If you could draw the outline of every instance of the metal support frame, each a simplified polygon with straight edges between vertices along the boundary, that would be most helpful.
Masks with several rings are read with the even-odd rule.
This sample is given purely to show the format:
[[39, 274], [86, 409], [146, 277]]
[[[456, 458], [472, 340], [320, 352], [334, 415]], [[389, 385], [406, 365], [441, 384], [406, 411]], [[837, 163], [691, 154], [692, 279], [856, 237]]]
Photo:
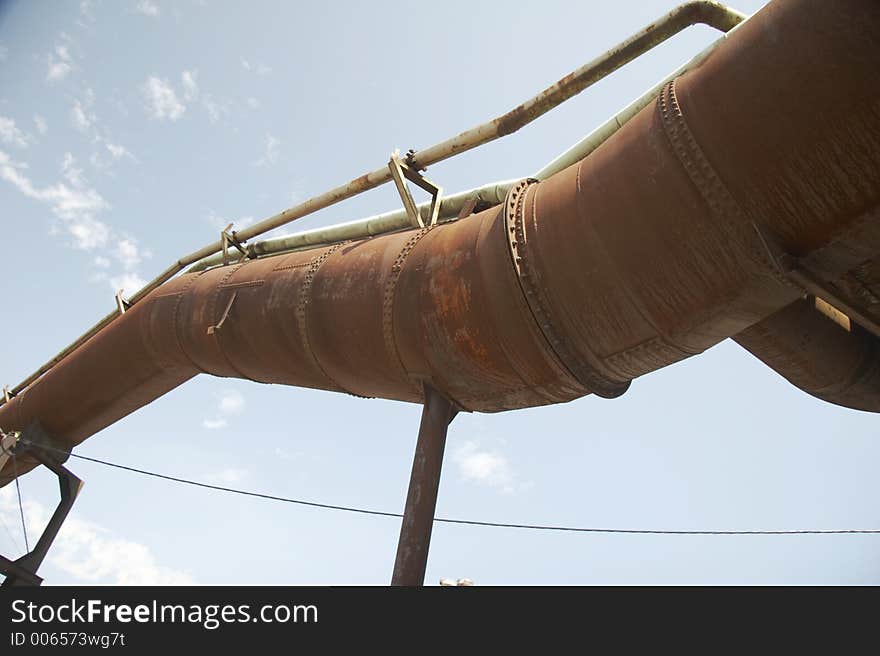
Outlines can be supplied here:
[[[425, 223], [405, 181], [410, 181], [431, 194], [432, 198], [428, 216], [429, 220], [428, 225], [432, 226], [437, 223], [442, 195], [442, 188], [421, 175], [416, 168], [408, 163], [401, 162], [398, 153], [394, 151], [391, 155], [388, 165], [394, 182], [403, 202], [405, 210], [411, 226], [419, 228], [425, 227]], [[412, 152], [407, 156], [408, 162], [412, 162]]]
[[233, 223], [229, 223], [221, 232], [220, 242], [223, 262], [224, 266], [228, 264], [229, 260], [229, 246], [230, 244], [236, 248], [240, 253], [242, 257], [239, 259], [246, 259], [249, 255], [241, 242], [238, 238], [235, 231], [229, 232], [233, 225]]
[[[16, 456], [26, 454], [37, 460], [57, 475], [60, 489], [60, 501], [34, 548], [14, 561], [0, 555], [0, 572], [6, 577], [1, 587], [26, 586], [39, 586], [44, 580], [36, 574], [69, 513], [83, 485], [83, 481], [63, 466], [68, 456], [56, 457], [57, 453], [65, 454], [65, 450], [56, 448], [54, 440], [46, 433], [38, 423], [35, 422], [23, 431], [14, 448]], [[4, 448], [3, 455], [8, 455]]]
[[120, 315], [124, 314], [131, 306], [131, 304], [123, 298], [123, 291], [125, 290], [119, 289], [115, 296], [118, 311]]
[[[776, 237], [766, 226], [752, 222], [762, 245], [771, 261], [780, 273], [808, 293], [814, 296], [832, 308], [852, 319], [876, 337], [880, 337], [880, 324], [861, 309], [857, 307], [846, 299], [830, 284], [822, 280], [812, 272], [803, 267], [799, 259], [784, 250]], [[834, 320], [841, 323], [836, 317]]]
[[424, 387], [424, 403], [407, 496], [391, 583], [392, 586], [423, 586], [433, 524], [448, 426], [458, 413], [459, 408], [427, 383]]

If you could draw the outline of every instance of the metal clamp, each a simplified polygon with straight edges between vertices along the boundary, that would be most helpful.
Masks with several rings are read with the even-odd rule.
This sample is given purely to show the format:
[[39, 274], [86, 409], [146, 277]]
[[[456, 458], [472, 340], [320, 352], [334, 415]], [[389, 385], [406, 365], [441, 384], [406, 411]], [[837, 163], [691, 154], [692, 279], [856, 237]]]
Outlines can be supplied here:
[[399, 158], [399, 152], [395, 151], [391, 156], [388, 164], [393, 180], [402, 200], [411, 225], [417, 228], [422, 228], [426, 227], [406, 182], [407, 179], [432, 195], [429, 218], [428, 226], [432, 226], [437, 223], [442, 195], [442, 188], [421, 175], [417, 170], [412, 150], [407, 156], [407, 163], [401, 162]]
[[[880, 324], [860, 308], [850, 302], [830, 284], [817, 277], [814, 273], [803, 267], [799, 259], [795, 256], [785, 251], [777, 238], [767, 226], [755, 221], [752, 224], [769, 259], [779, 272], [805, 291], [825, 303], [838, 312], [852, 319], [875, 336], [880, 338]], [[842, 324], [841, 318], [835, 316], [834, 321]], [[829, 313], [819, 308], [824, 314]]]
[[229, 263], [229, 244], [233, 246], [240, 252], [242, 256], [240, 259], [248, 259], [248, 253], [236, 235], [235, 231], [229, 232], [233, 225], [233, 223], [229, 223], [221, 232], [221, 247], [224, 266]]

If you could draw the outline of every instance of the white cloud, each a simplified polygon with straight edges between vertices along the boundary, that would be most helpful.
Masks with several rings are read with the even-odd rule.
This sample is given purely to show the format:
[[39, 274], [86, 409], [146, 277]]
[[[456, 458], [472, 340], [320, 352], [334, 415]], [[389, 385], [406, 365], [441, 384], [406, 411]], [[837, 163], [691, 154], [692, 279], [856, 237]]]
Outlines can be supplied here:
[[[88, 251], [110, 247], [109, 254], [122, 266], [122, 271], [112, 276], [103, 271], [94, 276], [94, 280], [106, 280], [115, 291], [123, 289], [133, 293], [146, 283], [134, 270], [150, 253], [141, 248], [133, 237], [117, 234], [95, 215], [111, 207], [96, 190], [88, 185], [82, 170], [71, 153], [65, 153], [61, 163], [61, 174], [64, 181], [45, 187], [37, 187], [26, 174], [27, 168], [26, 164], [15, 162], [4, 152], [0, 150], [0, 179], [7, 181], [25, 196], [49, 206], [54, 215], [60, 219], [75, 248]], [[106, 255], [100, 255], [93, 258], [93, 264], [101, 270], [109, 269], [112, 263]]]
[[79, 132], [85, 132], [92, 124], [95, 118], [79, 100], [76, 100], [74, 105], [71, 109], [70, 115], [71, 119], [71, 123]]
[[129, 297], [136, 292], [145, 286], [147, 281], [140, 277], [137, 273], [125, 272], [109, 278], [110, 284], [113, 289], [117, 291], [122, 290], [124, 297]]
[[253, 163], [257, 166], [270, 166], [276, 164], [278, 157], [278, 146], [280, 145], [280, 141], [274, 136], [267, 133], [264, 139], [264, 152], [261, 158]]
[[216, 409], [215, 415], [204, 419], [202, 423], [203, 427], [209, 430], [214, 430], [224, 428], [228, 425], [228, 419], [234, 416], [240, 415], [244, 410], [245, 406], [245, 401], [242, 395], [236, 391], [232, 390], [227, 390], [219, 397]]
[[44, 117], [40, 115], [34, 115], [33, 120], [36, 128], [39, 134], [45, 134], [48, 130], [48, 125]]
[[76, 161], [74, 157], [70, 152], [66, 152], [62, 160], [61, 168], [63, 177], [76, 187], [83, 187], [86, 182], [82, 170], [76, 166]]
[[[79, 584], [142, 585], [191, 585], [196, 583], [188, 572], [160, 565], [151, 550], [145, 545], [119, 536], [96, 523], [78, 517], [75, 512], [64, 521], [46, 561], [72, 578], [72, 583]], [[40, 535], [51, 515], [47, 508], [38, 502], [27, 499], [24, 503], [24, 512], [29, 535]], [[0, 489], [0, 515], [6, 524], [13, 526], [19, 522], [18, 504], [11, 486]]]
[[211, 123], [216, 123], [229, 113], [229, 104], [216, 102], [211, 94], [203, 94], [203, 106], [209, 116]]
[[91, 217], [83, 217], [72, 221], [68, 225], [68, 230], [75, 240], [75, 246], [80, 249], [87, 250], [92, 250], [96, 248], [103, 247], [108, 241], [110, 234], [110, 228], [104, 223]]
[[184, 91], [184, 98], [186, 102], [192, 102], [198, 98], [199, 92], [197, 81], [197, 71], [190, 71], [186, 70], [181, 75], [181, 79]]
[[273, 71], [270, 67], [264, 64], [255, 64], [247, 60], [242, 58], [241, 61], [242, 66], [245, 70], [254, 72], [260, 76], [265, 76], [269, 75]]
[[141, 88], [149, 104], [148, 108], [152, 116], [157, 119], [175, 121], [182, 117], [186, 109], [185, 105], [181, 103], [172, 87], [167, 81], [151, 75]]
[[128, 157], [134, 160], [134, 156], [124, 146], [105, 141], [105, 146], [110, 153], [113, 159], [119, 159], [123, 157]]
[[515, 477], [512, 469], [506, 457], [499, 452], [481, 449], [478, 443], [474, 441], [467, 441], [453, 451], [453, 460], [458, 467], [460, 476], [465, 480], [496, 488], [505, 493], [512, 493], [515, 488]]
[[150, 17], [158, 17], [160, 14], [160, 9], [155, 3], [150, 0], [139, 0], [135, 8], [137, 12]]
[[233, 224], [233, 230], [240, 230], [254, 222], [254, 216], [243, 216], [236, 218], [230, 218], [219, 215], [212, 210], [210, 210], [205, 218], [208, 223], [218, 232], [225, 229], [229, 224]]
[[73, 69], [73, 61], [67, 45], [56, 45], [54, 53], [50, 53], [47, 58], [48, 63], [47, 80], [51, 82], [58, 81], [67, 76]]
[[254, 109], [258, 109], [261, 105], [260, 101], [254, 97], [248, 97], [245, 102], [249, 108]]
[[109, 231], [108, 227], [95, 218], [96, 214], [106, 209], [110, 206], [95, 189], [87, 186], [80, 170], [75, 165], [75, 159], [67, 152], [62, 162], [62, 174], [70, 185], [60, 182], [47, 187], [39, 188], [23, 172], [27, 168], [25, 164], [15, 162], [4, 152], [0, 150], [0, 178], [8, 182], [18, 189], [23, 195], [48, 205], [56, 216], [64, 221], [69, 233], [73, 236], [75, 247], [88, 250], [105, 244]]
[[123, 265], [127, 269], [133, 269], [142, 261], [142, 255], [136, 242], [130, 238], [123, 238], [116, 245], [115, 256]]
[[4, 143], [17, 146], [22, 148], [27, 146], [29, 141], [27, 135], [20, 130], [16, 125], [14, 120], [8, 117], [0, 116], [0, 140]]
[[215, 484], [226, 485], [238, 483], [242, 482], [248, 475], [247, 470], [234, 468], [225, 468], [219, 471], [210, 473], [206, 475], [208, 481]]

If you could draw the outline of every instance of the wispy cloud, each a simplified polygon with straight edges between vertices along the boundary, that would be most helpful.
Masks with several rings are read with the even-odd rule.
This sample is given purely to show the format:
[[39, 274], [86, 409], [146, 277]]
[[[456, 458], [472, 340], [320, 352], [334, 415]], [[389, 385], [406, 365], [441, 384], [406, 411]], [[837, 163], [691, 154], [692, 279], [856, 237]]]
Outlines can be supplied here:
[[214, 415], [203, 420], [203, 427], [209, 430], [215, 430], [227, 427], [229, 418], [239, 415], [244, 411], [245, 405], [245, 401], [242, 395], [236, 391], [232, 390], [227, 390], [219, 396]]
[[197, 81], [198, 71], [194, 70], [193, 71], [185, 70], [181, 75], [181, 81], [184, 92], [184, 98], [186, 102], [192, 102], [198, 99], [199, 91]]
[[142, 92], [148, 102], [147, 109], [151, 116], [159, 120], [166, 120], [175, 121], [181, 118], [186, 111], [186, 107], [180, 100], [168, 81], [151, 75], [142, 86]]
[[14, 120], [8, 117], [0, 116], [0, 141], [6, 144], [13, 145], [22, 148], [27, 147], [29, 140], [26, 134], [17, 127]]
[[261, 157], [253, 163], [258, 167], [274, 165], [277, 162], [279, 154], [278, 147], [279, 149], [280, 142], [274, 135], [266, 133], [263, 143], [263, 153]]
[[[70, 576], [74, 584], [143, 585], [191, 585], [196, 583], [190, 573], [159, 564], [151, 549], [144, 544], [122, 537], [94, 522], [78, 517], [75, 511], [63, 524], [48, 556], [48, 563]], [[39, 535], [48, 522], [51, 513], [43, 504], [32, 500], [24, 500], [24, 513], [29, 535]], [[0, 515], [6, 525], [15, 526], [19, 522], [17, 501], [11, 486], [0, 489]]]
[[114, 159], [119, 159], [126, 157], [134, 159], [134, 156], [124, 146], [107, 141], [105, 141], [104, 144], [106, 148], [113, 158]]
[[231, 223], [236, 231], [253, 224], [254, 220], [254, 216], [244, 216], [233, 218], [217, 214], [214, 210], [210, 210], [205, 218], [208, 224], [210, 225], [218, 232], [224, 229]]
[[[111, 206], [95, 188], [91, 187], [73, 155], [67, 151], [61, 162], [61, 180], [51, 185], [42, 187], [35, 184], [27, 174], [27, 164], [15, 161], [6, 153], [0, 150], [0, 179], [9, 183], [25, 196], [39, 202], [46, 204], [61, 222], [65, 231], [72, 239], [71, 245], [76, 249], [90, 251], [101, 249], [106, 253], [93, 259], [100, 270], [93, 276], [93, 280], [106, 280], [114, 290], [123, 289], [133, 293], [145, 283], [134, 269], [151, 254], [140, 247], [134, 238], [119, 234], [97, 217]], [[122, 268], [114, 275], [107, 271], [111, 262], [110, 257]]]
[[249, 473], [247, 470], [236, 468], [225, 468], [218, 471], [209, 473], [204, 477], [211, 483], [223, 485], [228, 485], [242, 482], [248, 477]]
[[253, 72], [260, 76], [264, 77], [270, 74], [272, 70], [268, 65], [255, 63], [243, 58], [239, 61], [241, 61], [242, 66], [246, 71]]
[[155, 18], [160, 16], [160, 9], [155, 3], [150, 0], [139, 0], [136, 5], [135, 10], [139, 13], [143, 15]]
[[474, 441], [466, 441], [453, 451], [453, 460], [458, 467], [459, 474], [464, 480], [495, 488], [505, 493], [511, 493], [515, 491], [515, 482], [516, 478], [509, 462], [505, 456], [499, 452], [480, 448], [479, 442]]
[[85, 92], [83, 99], [76, 99], [70, 113], [71, 123], [75, 129], [84, 133], [96, 123], [97, 117], [93, 109], [95, 97], [93, 90], [89, 88]]
[[105, 245], [109, 232], [108, 227], [94, 217], [105, 209], [110, 206], [95, 189], [86, 185], [81, 170], [76, 167], [74, 157], [67, 152], [62, 162], [62, 174], [67, 183], [61, 182], [45, 187], [39, 187], [32, 182], [25, 172], [27, 168], [26, 164], [16, 162], [9, 157], [7, 153], [0, 151], [0, 178], [10, 183], [24, 195], [37, 201], [47, 204], [55, 215], [64, 222], [69, 232], [74, 238], [74, 246], [87, 250]]
[[69, 50], [69, 46], [65, 44], [60, 44], [55, 47], [54, 52], [49, 54], [47, 58], [48, 67], [47, 72], [47, 81], [51, 82], [55, 82], [63, 79], [73, 70], [74, 64]]
[[37, 132], [42, 135], [48, 131], [48, 125], [46, 119], [40, 115], [34, 115], [33, 119]]
[[202, 101], [203, 106], [208, 115], [211, 122], [216, 123], [229, 114], [229, 102], [217, 102], [211, 94], [204, 94]]
[[147, 100], [147, 108], [150, 115], [157, 119], [175, 121], [182, 117], [188, 108], [200, 103], [210, 119], [211, 123], [217, 123], [228, 115], [230, 110], [230, 103], [226, 101], [218, 101], [211, 94], [204, 91], [200, 88], [197, 70], [184, 70], [181, 74], [181, 78], [179, 90], [167, 80], [152, 76], [142, 85], [142, 91]]

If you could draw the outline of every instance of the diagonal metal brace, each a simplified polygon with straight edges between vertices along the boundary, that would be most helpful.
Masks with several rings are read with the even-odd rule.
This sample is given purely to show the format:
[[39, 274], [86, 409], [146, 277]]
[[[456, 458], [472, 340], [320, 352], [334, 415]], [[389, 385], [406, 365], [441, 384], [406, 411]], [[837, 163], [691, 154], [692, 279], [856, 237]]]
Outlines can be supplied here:
[[60, 501], [42, 534], [32, 550], [14, 561], [0, 555], [0, 572], [6, 577], [1, 587], [24, 586], [39, 586], [43, 579], [37, 575], [37, 571], [45, 558], [82, 487], [84, 482], [62, 465], [68, 456], [57, 457], [56, 453], [64, 454], [65, 450], [53, 448], [54, 442], [36, 421], [23, 431], [19, 443], [15, 447], [16, 456], [26, 454], [37, 460], [57, 475], [60, 488]]
[[429, 213], [428, 225], [432, 226], [437, 223], [442, 195], [442, 188], [421, 175], [417, 170], [408, 164], [400, 161], [398, 152], [393, 152], [388, 164], [393, 180], [402, 200], [411, 225], [418, 228], [424, 228], [425, 224], [406, 183], [407, 179], [429, 193], [432, 198]]
[[229, 246], [231, 245], [239, 251], [242, 257], [239, 259], [247, 259], [249, 256], [241, 241], [237, 238], [236, 231], [230, 231], [234, 223], [229, 223], [221, 232], [220, 238], [223, 261], [224, 266], [229, 263]]

